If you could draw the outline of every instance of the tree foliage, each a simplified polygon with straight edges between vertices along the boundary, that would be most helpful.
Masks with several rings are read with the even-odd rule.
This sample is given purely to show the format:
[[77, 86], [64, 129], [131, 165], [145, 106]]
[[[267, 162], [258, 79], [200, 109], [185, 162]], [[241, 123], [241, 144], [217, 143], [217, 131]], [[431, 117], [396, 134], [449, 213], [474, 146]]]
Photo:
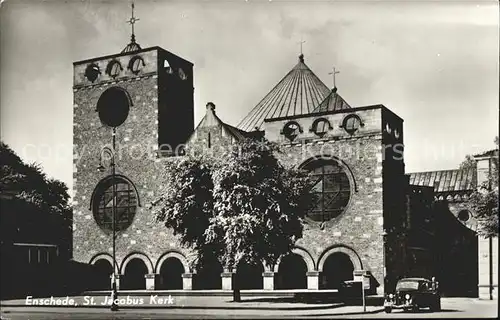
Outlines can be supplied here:
[[[0, 141], [0, 188], [1, 210], [1, 243], [11, 243], [16, 241], [27, 242], [50, 242], [54, 243], [61, 240], [69, 242], [68, 234], [71, 237], [71, 209], [68, 202], [69, 198], [66, 185], [58, 180], [47, 178], [38, 164], [26, 164], [4, 143]], [[60, 237], [64, 234], [64, 238]]]
[[498, 220], [498, 213], [499, 199], [498, 195], [499, 191], [498, 181], [499, 177], [498, 137], [495, 138], [495, 143], [497, 147], [493, 152], [493, 156], [491, 159], [491, 169], [487, 180], [480, 184], [475, 192], [470, 196], [469, 204], [479, 222], [478, 229], [478, 233], [484, 237], [489, 237], [498, 236], [499, 227]]
[[206, 258], [213, 255], [227, 268], [236, 268], [240, 262], [257, 263], [263, 261], [270, 265], [274, 265], [279, 257], [290, 252], [295, 242], [302, 237], [302, 218], [313, 203], [313, 196], [309, 191], [310, 184], [307, 174], [299, 170], [286, 168], [281, 165], [275, 155], [279, 151], [275, 145], [266, 142], [249, 139], [234, 145], [225, 153], [214, 157], [206, 155], [190, 156], [169, 162], [165, 169], [165, 182], [161, 197], [154, 202], [156, 219], [179, 235], [183, 244], [191, 246], [196, 251], [198, 266]]

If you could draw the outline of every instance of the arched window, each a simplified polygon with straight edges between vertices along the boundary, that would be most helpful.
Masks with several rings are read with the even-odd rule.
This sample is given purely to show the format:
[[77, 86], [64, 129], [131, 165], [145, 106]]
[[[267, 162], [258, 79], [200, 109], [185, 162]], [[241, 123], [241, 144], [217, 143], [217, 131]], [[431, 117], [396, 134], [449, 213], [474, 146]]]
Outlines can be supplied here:
[[123, 69], [123, 68], [120, 63], [116, 60], [112, 60], [108, 65], [106, 69], [106, 73], [110, 76], [114, 78], [116, 78], [120, 73]]
[[317, 136], [322, 137], [330, 130], [332, 129], [332, 127], [330, 123], [327, 119], [323, 118], [319, 118], [314, 121], [311, 128], [311, 132], [314, 132]]
[[101, 73], [99, 68], [97, 64], [93, 63], [89, 65], [88, 65], [85, 71], [85, 76], [89, 81], [93, 82], [98, 78]]
[[137, 74], [142, 70], [145, 65], [145, 63], [142, 57], [138, 56], [134, 56], [129, 62], [128, 69], [133, 72], [131, 73]]
[[303, 131], [300, 125], [295, 121], [291, 121], [287, 123], [286, 123], [281, 132], [289, 141], [293, 141], [299, 134], [303, 132]]
[[[94, 217], [100, 228], [106, 231], [113, 231], [113, 197], [116, 209], [115, 218], [116, 231], [122, 231], [126, 229], [131, 225], [137, 209], [138, 202], [136, 190], [132, 184], [122, 176], [115, 176], [114, 179], [111, 177], [107, 177], [98, 183], [94, 192], [92, 202], [93, 206], [92, 207]], [[115, 196], [113, 196], [113, 179], [114, 181]]]
[[343, 213], [349, 201], [351, 192], [349, 178], [344, 170], [335, 159], [318, 159], [306, 164], [303, 168], [310, 172], [313, 183], [312, 192], [316, 194], [316, 203], [314, 207], [307, 215], [313, 220], [321, 222], [330, 220], [338, 216]]
[[353, 134], [358, 130], [360, 126], [364, 126], [364, 123], [361, 121], [360, 117], [354, 114], [349, 114], [351, 115], [347, 115], [344, 119], [341, 127], [343, 127], [345, 131], [352, 135]]

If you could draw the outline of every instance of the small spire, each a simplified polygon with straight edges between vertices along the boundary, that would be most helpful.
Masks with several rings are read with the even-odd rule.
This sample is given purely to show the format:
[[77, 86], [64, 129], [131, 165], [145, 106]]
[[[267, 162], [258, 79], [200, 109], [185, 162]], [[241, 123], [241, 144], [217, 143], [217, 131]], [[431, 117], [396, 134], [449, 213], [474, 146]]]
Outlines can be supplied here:
[[134, 3], [132, 0], [131, 7], [131, 18], [127, 21], [126, 22], [130, 24], [132, 33], [131, 34], [131, 42], [134, 43], [135, 43], [135, 35], [134, 24], [141, 19], [135, 17], [134, 15], [134, 11], [135, 7]]
[[303, 63], [304, 63], [304, 55], [301, 53], [299, 56], [299, 61]]

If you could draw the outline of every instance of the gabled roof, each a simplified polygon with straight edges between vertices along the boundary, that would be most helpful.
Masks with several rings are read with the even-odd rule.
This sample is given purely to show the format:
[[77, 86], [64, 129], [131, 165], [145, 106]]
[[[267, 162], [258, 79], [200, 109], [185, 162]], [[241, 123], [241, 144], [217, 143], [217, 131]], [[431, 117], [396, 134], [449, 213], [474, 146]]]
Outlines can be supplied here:
[[337, 92], [337, 88], [333, 88], [328, 95], [320, 104], [320, 105], [315, 108], [312, 113], [318, 113], [322, 112], [335, 111], [347, 109], [350, 109], [351, 107]]
[[304, 57], [301, 53], [298, 63], [250, 112], [238, 125], [239, 128], [248, 131], [252, 131], [257, 129], [261, 129], [264, 119], [268, 119], [307, 114], [311, 113], [325, 98], [329, 94], [330, 90], [308, 67], [304, 62]]
[[435, 192], [438, 193], [447, 192], [445, 193], [454, 192], [474, 191], [476, 187], [475, 168], [464, 168], [466, 169], [446, 170], [423, 172], [410, 173], [410, 185], [426, 186], [435, 187]]
[[192, 141], [197, 138], [197, 133], [201, 128], [210, 127], [221, 127], [225, 134], [233, 138], [237, 141], [245, 140], [243, 139], [247, 138], [252, 137], [252, 133], [247, 132], [243, 130], [239, 129], [224, 122], [216, 115], [215, 110], [215, 105], [209, 101], [206, 108], [207, 112], [193, 132], [191, 136], [188, 140], [188, 142]]

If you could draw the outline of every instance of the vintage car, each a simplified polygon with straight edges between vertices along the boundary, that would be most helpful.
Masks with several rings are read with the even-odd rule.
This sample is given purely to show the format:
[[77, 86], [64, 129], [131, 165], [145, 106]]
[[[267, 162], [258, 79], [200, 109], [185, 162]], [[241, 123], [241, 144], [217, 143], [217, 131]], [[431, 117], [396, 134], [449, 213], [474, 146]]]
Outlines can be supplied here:
[[422, 278], [403, 278], [398, 281], [395, 292], [386, 295], [384, 303], [384, 309], [386, 313], [390, 313], [394, 309], [400, 309], [417, 311], [421, 308], [429, 307], [431, 311], [441, 311], [441, 306], [440, 295], [438, 291], [438, 286], [437, 282]]

